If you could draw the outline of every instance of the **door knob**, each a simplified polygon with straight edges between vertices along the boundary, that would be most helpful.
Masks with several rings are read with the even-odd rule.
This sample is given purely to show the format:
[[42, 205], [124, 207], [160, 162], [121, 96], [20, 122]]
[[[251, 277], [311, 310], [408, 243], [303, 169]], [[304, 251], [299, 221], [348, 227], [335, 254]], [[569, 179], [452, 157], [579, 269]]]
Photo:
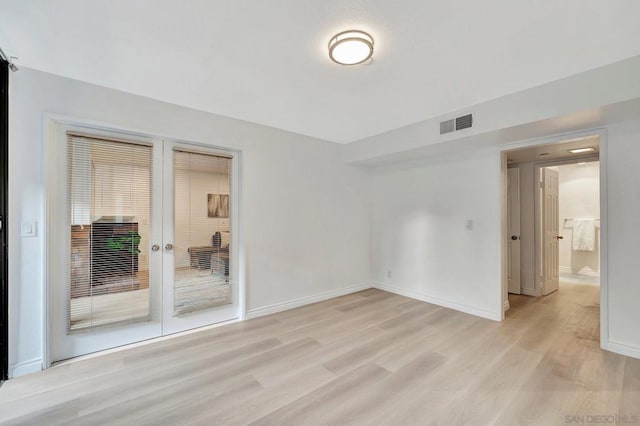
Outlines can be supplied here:
[[512, 235], [511, 238], [511, 240], [515, 240], [514, 241], [519, 239], [519, 237], [515, 235]]
[[564, 237], [562, 236], [557, 236], [555, 237], [559, 240], [564, 239]]
[[172, 245], [174, 244], [168, 243], [165, 245], [165, 249], [168, 251], [172, 250], [174, 246]]
[[157, 252], [160, 248], [161, 247], [157, 244], [155, 244], [151, 247], [152, 251]]

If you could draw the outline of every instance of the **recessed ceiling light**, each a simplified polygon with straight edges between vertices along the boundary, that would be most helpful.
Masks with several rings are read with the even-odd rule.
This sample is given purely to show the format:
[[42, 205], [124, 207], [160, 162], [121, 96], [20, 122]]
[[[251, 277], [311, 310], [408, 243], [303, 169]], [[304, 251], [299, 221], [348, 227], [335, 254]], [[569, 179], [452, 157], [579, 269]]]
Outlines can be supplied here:
[[593, 147], [585, 147], [581, 148], [569, 149], [568, 152], [575, 154], [589, 152], [595, 152], [595, 148]]
[[364, 31], [356, 30], [348, 30], [337, 34], [331, 38], [328, 45], [329, 53], [329, 57], [336, 63], [344, 65], [355, 65], [363, 63], [372, 57], [373, 53], [374, 40], [372, 36]]

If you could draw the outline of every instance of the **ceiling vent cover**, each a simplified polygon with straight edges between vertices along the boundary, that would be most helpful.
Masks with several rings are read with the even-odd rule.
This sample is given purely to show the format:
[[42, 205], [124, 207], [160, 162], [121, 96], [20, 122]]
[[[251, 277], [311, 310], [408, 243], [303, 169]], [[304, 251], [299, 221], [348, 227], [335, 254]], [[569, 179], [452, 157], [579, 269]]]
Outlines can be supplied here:
[[471, 128], [473, 124], [473, 119], [472, 114], [468, 114], [456, 118], [440, 122], [440, 135], [444, 134], [465, 129]]
[[455, 130], [455, 119], [451, 119], [446, 121], [440, 122], [440, 134], [444, 134], [452, 132]]
[[473, 124], [473, 121], [472, 114], [469, 114], [464, 116], [458, 117], [455, 120], [455, 129], [456, 131], [464, 129], [471, 128]]

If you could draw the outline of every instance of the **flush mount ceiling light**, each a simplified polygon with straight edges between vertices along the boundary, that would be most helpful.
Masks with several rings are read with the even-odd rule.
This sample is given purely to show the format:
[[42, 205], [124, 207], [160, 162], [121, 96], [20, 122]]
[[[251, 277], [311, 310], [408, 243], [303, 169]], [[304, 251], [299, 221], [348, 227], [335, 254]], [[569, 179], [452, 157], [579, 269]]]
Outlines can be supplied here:
[[584, 147], [582, 148], [577, 148], [568, 150], [569, 153], [576, 154], [588, 152], [595, 152], [595, 148], [593, 147]]
[[373, 37], [369, 34], [363, 31], [355, 30], [349, 30], [336, 34], [329, 42], [328, 47], [330, 60], [342, 65], [356, 65], [364, 62], [371, 58], [373, 54], [374, 42]]

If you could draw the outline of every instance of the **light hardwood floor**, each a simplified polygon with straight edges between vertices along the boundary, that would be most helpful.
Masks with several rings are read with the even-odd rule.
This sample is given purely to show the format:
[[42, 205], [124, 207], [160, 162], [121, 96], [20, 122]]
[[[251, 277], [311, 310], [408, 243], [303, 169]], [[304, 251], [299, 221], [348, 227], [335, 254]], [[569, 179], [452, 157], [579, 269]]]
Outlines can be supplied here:
[[4, 424], [105, 424], [122, 425], [173, 424], [232, 425], [397, 424], [542, 425], [581, 424], [575, 416], [624, 415], [640, 424], [640, 361], [600, 350], [598, 342], [598, 286], [564, 284], [559, 292], [544, 298], [510, 297], [512, 308], [502, 324], [373, 289], [285, 312], [54, 367], [46, 371], [12, 380], [0, 387], [0, 422]]

